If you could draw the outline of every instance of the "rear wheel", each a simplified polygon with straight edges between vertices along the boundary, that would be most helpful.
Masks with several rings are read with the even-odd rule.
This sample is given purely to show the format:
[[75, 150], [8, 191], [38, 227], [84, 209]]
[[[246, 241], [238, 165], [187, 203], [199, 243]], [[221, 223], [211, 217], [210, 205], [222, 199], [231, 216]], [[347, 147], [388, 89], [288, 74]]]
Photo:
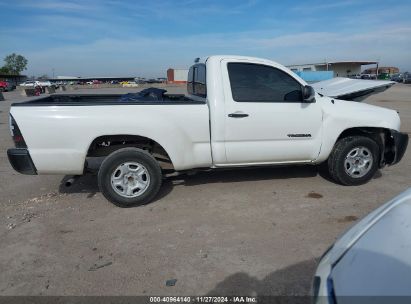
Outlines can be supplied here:
[[328, 160], [328, 169], [331, 176], [338, 183], [345, 185], [360, 185], [365, 183], [372, 179], [378, 168], [379, 154], [379, 147], [375, 141], [370, 138], [362, 136], [351, 136], [342, 139], [337, 142]]
[[120, 207], [131, 207], [146, 204], [153, 200], [160, 188], [162, 179], [161, 169], [157, 161], [149, 154], [143, 150], [135, 148], [123, 148], [111, 153], [103, 162], [99, 170], [98, 177], [99, 188], [105, 197], [114, 204]]

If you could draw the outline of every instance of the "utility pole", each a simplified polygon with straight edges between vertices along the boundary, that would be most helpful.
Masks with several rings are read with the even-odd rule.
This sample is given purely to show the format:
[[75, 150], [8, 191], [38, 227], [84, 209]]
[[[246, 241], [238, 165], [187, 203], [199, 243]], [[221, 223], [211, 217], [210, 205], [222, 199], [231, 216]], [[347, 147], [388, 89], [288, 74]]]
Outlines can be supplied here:
[[52, 74], [53, 80], [55, 77], [55, 70], [56, 69], [52, 68]]
[[380, 58], [377, 59], [376, 72], [376, 76], [378, 79], [379, 69], [379, 64]]

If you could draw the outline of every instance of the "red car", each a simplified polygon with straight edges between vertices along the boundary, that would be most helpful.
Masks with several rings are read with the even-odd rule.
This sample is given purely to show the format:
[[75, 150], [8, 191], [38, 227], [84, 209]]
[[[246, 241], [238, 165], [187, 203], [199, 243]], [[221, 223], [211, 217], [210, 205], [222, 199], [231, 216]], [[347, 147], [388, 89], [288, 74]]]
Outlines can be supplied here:
[[6, 81], [0, 81], [0, 92], [2, 92], [11, 91], [12, 89], [12, 87], [10, 83]]

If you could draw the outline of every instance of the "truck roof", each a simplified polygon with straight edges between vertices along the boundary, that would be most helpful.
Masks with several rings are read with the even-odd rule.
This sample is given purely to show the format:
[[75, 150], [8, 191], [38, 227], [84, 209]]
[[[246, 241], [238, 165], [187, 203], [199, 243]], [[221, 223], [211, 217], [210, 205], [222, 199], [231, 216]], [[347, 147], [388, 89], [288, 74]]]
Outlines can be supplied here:
[[299, 76], [283, 65], [271, 60], [262, 58], [248, 56], [230, 55], [214, 55], [210, 56], [204, 57], [196, 60], [196, 63], [201, 63], [212, 62], [216, 63], [221, 61], [224, 60], [231, 60], [250, 61], [250, 63], [257, 63], [264, 64], [275, 67], [286, 72], [291, 75], [295, 78], [301, 83], [305, 85], [307, 85], [307, 83], [301, 78]]
[[201, 57], [198, 62], [199, 63], [205, 63], [210, 60], [214, 60], [219, 61], [226, 59], [243, 60], [251, 61], [256, 62], [254, 61], [261, 62], [266, 62], [271, 64], [280, 65], [280, 64], [274, 61], [262, 58], [255, 57], [249, 56], [229, 55], [210, 55], [212, 56]]

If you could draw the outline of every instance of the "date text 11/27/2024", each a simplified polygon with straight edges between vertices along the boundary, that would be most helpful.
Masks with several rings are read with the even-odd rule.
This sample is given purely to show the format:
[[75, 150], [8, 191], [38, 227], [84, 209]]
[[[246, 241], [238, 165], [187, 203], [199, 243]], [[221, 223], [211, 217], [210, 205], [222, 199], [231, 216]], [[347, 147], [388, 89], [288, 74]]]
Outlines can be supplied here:
[[216, 297], [210, 296], [198, 296], [194, 297], [184, 296], [178, 297], [180, 296], [167, 296], [165, 297], [150, 297], [149, 300], [150, 303], [257, 303], [257, 297], [239, 296], [232, 296], [228, 297], [220, 296]]

